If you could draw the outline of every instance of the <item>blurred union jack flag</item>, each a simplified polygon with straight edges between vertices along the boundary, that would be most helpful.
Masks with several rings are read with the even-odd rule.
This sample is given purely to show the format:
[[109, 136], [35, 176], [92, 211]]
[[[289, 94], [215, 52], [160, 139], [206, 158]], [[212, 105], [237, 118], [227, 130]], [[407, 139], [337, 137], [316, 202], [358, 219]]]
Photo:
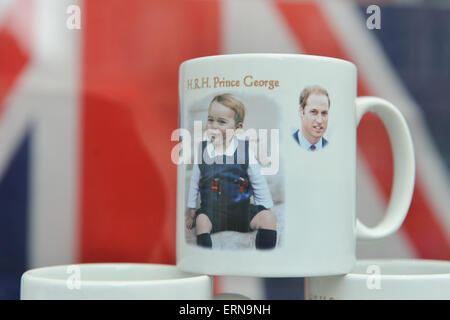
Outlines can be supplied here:
[[[399, 232], [383, 241], [357, 245], [357, 258], [421, 258], [450, 260], [450, 145], [448, 141], [450, 134], [450, 40], [450, 7], [418, 5], [391, 6], [385, 1], [381, 9], [381, 29], [367, 29], [367, 5], [348, 2], [237, 1], [231, 0], [216, 1], [80, 0], [0, 0], [0, 299], [18, 299], [20, 275], [27, 269], [41, 266], [82, 262], [143, 262], [175, 264], [176, 166], [169, 160], [174, 143], [170, 141], [171, 132], [178, 127], [178, 66], [183, 60], [207, 55], [256, 52], [301, 53], [337, 57], [352, 61], [358, 66], [358, 96], [380, 96], [394, 103], [405, 116], [409, 124], [415, 145], [417, 172], [413, 199], [408, 216]], [[358, 129], [358, 214], [368, 225], [377, 223], [390, 198], [393, 164], [389, 140], [381, 122], [371, 115], [363, 119]], [[236, 292], [258, 299], [303, 299], [303, 279], [272, 279], [216, 277], [217, 292]], [[72, 13], [67, 9], [74, 5], [80, 8], [80, 28], [69, 28], [67, 22]]]

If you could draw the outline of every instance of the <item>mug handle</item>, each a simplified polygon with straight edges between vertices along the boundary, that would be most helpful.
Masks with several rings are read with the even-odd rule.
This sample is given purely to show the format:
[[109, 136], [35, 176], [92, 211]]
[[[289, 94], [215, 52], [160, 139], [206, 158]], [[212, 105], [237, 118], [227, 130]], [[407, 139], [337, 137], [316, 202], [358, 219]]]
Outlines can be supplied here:
[[371, 112], [377, 115], [383, 122], [387, 130], [392, 146], [394, 162], [394, 173], [392, 190], [388, 206], [383, 220], [376, 226], [372, 228], [367, 227], [358, 219], [356, 219], [356, 232], [358, 240], [377, 240], [389, 236], [398, 230], [403, 222], [408, 212], [411, 201], [414, 188], [415, 174], [415, 164], [413, 144], [410, 132], [405, 119], [398, 109], [391, 103], [383, 99], [375, 97], [361, 97], [356, 99], [356, 113], [358, 126], [363, 115], [367, 112]]

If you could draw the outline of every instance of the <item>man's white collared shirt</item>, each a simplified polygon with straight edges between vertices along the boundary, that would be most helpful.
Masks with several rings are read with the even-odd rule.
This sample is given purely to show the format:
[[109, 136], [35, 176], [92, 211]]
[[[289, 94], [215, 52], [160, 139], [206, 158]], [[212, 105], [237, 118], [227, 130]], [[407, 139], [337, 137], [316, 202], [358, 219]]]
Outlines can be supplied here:
[[[301, 147], [307, 150], [312, 151], [310, 149], [313, 144], [310, 143], [303, 135], [301, 131], [301, 129], [299, 129], [297, 133], [298, 139]], [[322, 149], [323, 149], [323, 137], [321, 137], [319, 141], [315, 144], [314, 143], [315, 148], [314, 152], [315, 151]]]

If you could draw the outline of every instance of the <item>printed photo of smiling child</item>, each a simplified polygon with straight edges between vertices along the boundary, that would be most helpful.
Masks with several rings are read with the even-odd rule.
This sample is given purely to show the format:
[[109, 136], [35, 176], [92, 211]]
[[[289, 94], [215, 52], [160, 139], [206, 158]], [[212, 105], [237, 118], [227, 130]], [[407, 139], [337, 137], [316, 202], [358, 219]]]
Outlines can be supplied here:
[[[238, 138], [236, 132], [243, 127], [246, 112], [246, 108], [242, 102], [230, 93], [216, 95], [209, 104], [206, 127], [206, 140], [201, 143], [199, 151], [204, 160], [193, 166], [188, 195], [188, 212], [186, 220], [186, 227], [189, 231], [195, 227], [196, 241], [197, 245], [206, 248], [213, 248], [211, 234], [223, 231], [234, 231], [246, 233], [256, 231], [255, 245], [256, 249], [271, 249], [275, 247], [277, 242], [277, 218], [271, 209], [273, 205], [272, 197], [265, 178], [260, 172], [260, 166], [249, 146], [249, 141]], [[199, 196], [201, 201], [198, 209], [197, 205]]]
[[328, 144], [328, 140], [324, 138], [328, 123], [328, 116], [330, 105], [330, 99], [327, 91], [319, 86], [315, 85], [313, 86], [309, 86], [303, 89], [300, 95], [299, 104], [299, 112], [301, 124], [301, 128], [294, 132], [293, 137], [300, 146], [302, 148], [309, 151], [317, 151], [323, 149]]

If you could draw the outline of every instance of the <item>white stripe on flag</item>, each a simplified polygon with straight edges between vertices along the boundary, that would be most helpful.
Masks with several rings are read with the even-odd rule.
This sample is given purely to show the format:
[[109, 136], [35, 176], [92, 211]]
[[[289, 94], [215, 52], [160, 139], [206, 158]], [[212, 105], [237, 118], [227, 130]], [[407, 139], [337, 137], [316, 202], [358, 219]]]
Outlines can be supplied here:
[[31, 110], [33, 124], [32, 159], [31, 213], [29, 231], [29, 255], [30, 267], [38, 267], [48, 265], [72, 263], [76, 261], [78, 224], [77, 214], [78, 192], [78, 160], [79, 113], [80, 43], [80, 31], [66, 29], [66, 9], [68, 5], [81, 3], [73, 0], [47, 0], [35, 2], [35, 7], [32, 62], [27, 74], [26, 82], [21, 89], [20, 97]]
[[265, 299], [264, 293], [264, 289], [262, 281], [258, 278], [244, 277], [221, 277], [220, 284], [220, 293], [233, 293], [242, 295], [253, 300], [260, 300]]
[[3, 26], [3, 25], [11, 7], [14, 1], [15, 0], [0, 0], [0, 27]]
[[223, 41], [222, 46], [225, 54], [236, 53], [300, 53], [301, 51], [293, 37], [289, 28], [284, 22], [283, 18], [272, 1], [268, 1], [250, 0], [246, 1], [238, 0], [222, 0]]

